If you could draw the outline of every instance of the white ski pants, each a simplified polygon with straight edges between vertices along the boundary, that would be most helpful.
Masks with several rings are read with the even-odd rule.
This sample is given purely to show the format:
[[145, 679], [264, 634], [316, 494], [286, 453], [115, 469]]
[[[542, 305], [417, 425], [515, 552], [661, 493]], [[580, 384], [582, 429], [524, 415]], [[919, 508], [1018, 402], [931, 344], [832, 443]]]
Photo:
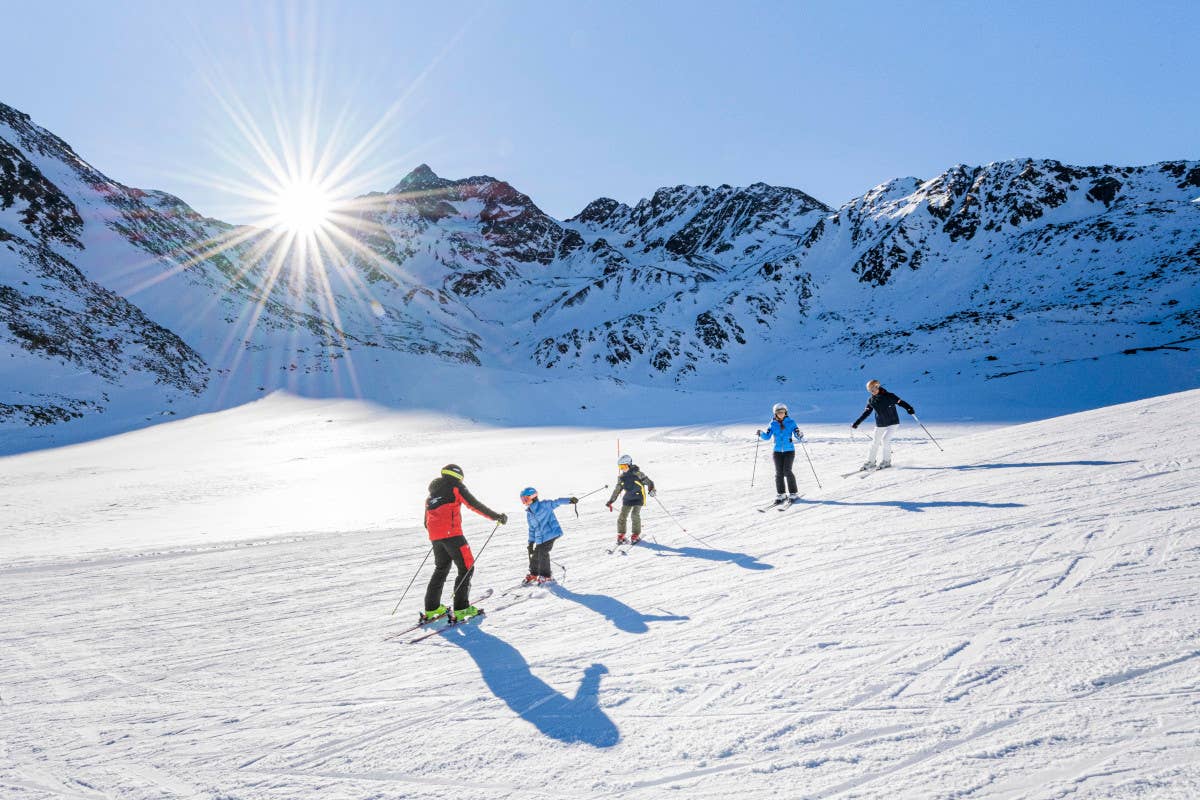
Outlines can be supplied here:
[[[899, 426], [894, 425], [883, 427], [876, 426], [866, 462], [872, 464], [891, 464], [891, 438]], [[879, 462], [875, 461], [878, 454]]]

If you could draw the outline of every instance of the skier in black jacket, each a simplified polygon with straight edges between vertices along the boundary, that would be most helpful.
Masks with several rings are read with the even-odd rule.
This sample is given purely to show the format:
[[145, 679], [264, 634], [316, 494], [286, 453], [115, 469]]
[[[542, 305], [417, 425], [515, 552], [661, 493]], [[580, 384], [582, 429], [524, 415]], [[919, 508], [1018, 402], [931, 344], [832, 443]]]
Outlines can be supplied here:
[[[866, 387], [871, 395], [863, 412], [851, 426], [855, 430], [873, 411], [875, 415], [876, 427], [867, 459], [860, 469], [862, 471], [887, 468], [891, 466], [891, 439], [900, 422], [896, 408], [897, 404], [912, 416], [915, 412], [912, 406], [883, 387], [878, 380], [867, 381]], [[876, 466], [876, 459], [878, 454], [879, 460]]]
[[632, 543], [636, 544], [641, 538], [640, 508], [644, 505], [647, 494], [655, 496], [655, 486], [653, 481], [635, 465], [630, 455], [621, 455], [618, 460], [619, 472], [614, 489], [606, 505], [611, 513], [616, 498], [623, 493], [621, 510], [617, 522], [617, 544], [626, 544], [626, 529], [627, 519], [632, 515]]

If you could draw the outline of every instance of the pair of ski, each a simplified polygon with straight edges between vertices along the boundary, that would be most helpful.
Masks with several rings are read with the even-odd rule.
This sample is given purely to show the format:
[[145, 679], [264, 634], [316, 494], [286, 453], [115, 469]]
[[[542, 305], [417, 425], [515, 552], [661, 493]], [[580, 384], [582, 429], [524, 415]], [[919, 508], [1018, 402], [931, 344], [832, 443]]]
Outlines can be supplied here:
[[[416, 637], [408, 640], [410, 644], [418, 642], [424, 639], [463, 624], [468, 624], [475, 616], [459, 622], [451, 622], [448, 611], [431, 618], [420, 622], [408, 628], [385, 636], [386, 641], [396, 640], [416, 631], [432, 628]], [[488, 589], [473, 602], [478, 603], [492, 596], [494, 590]], [[478, 616], [482, 616], [487, 612], [482, 610]], [[501, 609], [495, 608], [493, 612]]]
[[605, 550], [606, 554], [612, 554], [615, 552], [619, 552], [623, 555], [627, 555], [630, 550], [644, 539], [640, 539], [636, 541], [630, 541], [615, 544], [611, 547]]
[[780, 501], [774, 501], [769, 505], [756, 509], [760, 513], [764, 513], [773, 508], [780, 512], [786, 511], [803, 500], [799, 496], [793, 499]]
[[[500, 592], [501, 604], [488, 610], [483, 608], [478, 615], [459, 622], [450, 622], [446, 612], [428, 620], [424, 620], [416, 625], [385, 637], [388, 640], [398, 639], [419, 630], [424, 631], [419, 635], [408, 640], [408, 644], [414, 644], [444, 632], [469, 623], [473, 620], [511, 607], [531, 598], [531, 593], [517, 594], [518, 590], [526, 588], [535, 588], [543, 584], [531, 584], [523, 582]], [[475, 599], [474, 604], [484, 601], [494, 594], [494, 590], [489, 588], [481, 595]]]
[[865, 478], [875, 473], [885, 469], [890, 469], [890, 467], [875, 467], [877, 468], [860, 469], [841, 474], [842, 479], [857, 475], [861, 478]]

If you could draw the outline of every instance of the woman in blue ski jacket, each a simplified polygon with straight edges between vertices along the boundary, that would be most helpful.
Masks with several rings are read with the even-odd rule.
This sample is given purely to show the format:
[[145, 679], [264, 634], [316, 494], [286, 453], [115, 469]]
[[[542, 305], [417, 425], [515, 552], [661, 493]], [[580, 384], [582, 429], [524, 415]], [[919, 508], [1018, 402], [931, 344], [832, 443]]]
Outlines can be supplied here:
[[529, 572], [524, 582], [543, 584], [553, 582], [549, 553], [556, 539], [563, 535], [563, 531], [555, 515], [554, 509], [565, 504], [575, 504], [579, 500], [575, 497], [561, 498], [543, 501], [538, 499], [537, 489], [528, 486], [520, 494], [522, 502], [525, 506], [529, 531], [528, 553], [529, 557]]
[[[802, 441], [803, 435], [796, 423], [788, 415], [788, 409], [784, 404], [778, 403], [773, 406], [773, 419], [767, 429], [756, 431], [762, 440], [774, 439], [774, 449], [773, 456], [775, 468], [775, 481], [777, 492], [776, 504], [799, 498], [795, 476], [792, 469], [795, 457], [795, 449], [793, 441]], [[788, 493], [785, 494], [785, 480]]]

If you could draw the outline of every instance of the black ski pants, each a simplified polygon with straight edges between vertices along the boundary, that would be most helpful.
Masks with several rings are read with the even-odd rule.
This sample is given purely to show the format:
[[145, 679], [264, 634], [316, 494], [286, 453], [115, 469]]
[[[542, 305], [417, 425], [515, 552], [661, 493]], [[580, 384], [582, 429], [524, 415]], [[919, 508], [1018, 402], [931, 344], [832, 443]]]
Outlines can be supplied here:
[[773, 453], [775, 469], [775, 481], [777, 493], [781, 494], [785, 493], [785, 478], [787, 486], [786, 491], [797, 494], [797, 482], [792, 468], [795, 458], [795, 450], [787, 452], [777, 451]]
[[557, 538], [539, 544], [535, 546], [530, 556], [530, 560], [529, 573], [536, 576], [548, 578], [552, 577], [550, 552]]
[[461, 535], [432, 541], [435, 567], [427, 588], [425, 598], [425, 610], [430, 611], [435, 609], [440, 605], [444, 585], [452, 563], [457, 567], [453, 604], [453, 610], [465, 609], [471, 605], [469, 600], [470, 584], [473, 573], [474, 557], [465, 537]]

